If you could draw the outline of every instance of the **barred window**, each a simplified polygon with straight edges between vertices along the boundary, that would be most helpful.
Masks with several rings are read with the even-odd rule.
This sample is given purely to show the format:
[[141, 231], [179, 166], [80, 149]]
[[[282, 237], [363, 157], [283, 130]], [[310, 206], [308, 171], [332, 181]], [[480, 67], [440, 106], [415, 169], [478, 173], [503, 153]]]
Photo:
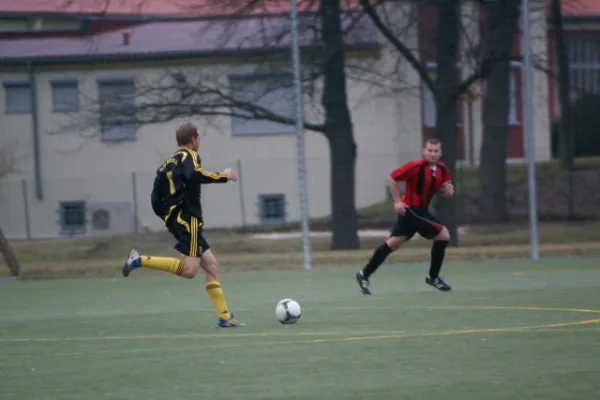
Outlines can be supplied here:
[[570, 86], [571, 86], [570, 94], [573, 101], [585, 93], [600, 93], [600, 34], [596, 32], [565, 32], [565, 42], [568, 50]]

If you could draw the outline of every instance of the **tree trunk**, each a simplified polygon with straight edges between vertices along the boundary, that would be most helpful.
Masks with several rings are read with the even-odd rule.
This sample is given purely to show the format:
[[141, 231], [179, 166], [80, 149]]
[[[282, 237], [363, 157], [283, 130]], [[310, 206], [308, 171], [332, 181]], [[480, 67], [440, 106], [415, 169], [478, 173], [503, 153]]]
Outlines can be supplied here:
[[564, 33], [562, 25], [562, 19], [561, 0], [551, 0], [552, 35], [554, 39], [556, 63], [558, 71], [558, 84], [561, 116], [560, 131], [559, 149], [562, 167], [570, 171], [573, 166], [573, 153], [571, 137], [572, 133], [571, 116], [571, 103], [569, 94], [570, 88], [569, 69], [569, 61], [564, 38]]
[[506, 196], [506, 182], [507, 178], [506, 161], [507, 135], [507, 120], [509, 112], [509, 89], [510, 67], [509, 63], [502, 63], [494, 66], [489, 76], [487, 84], [487, 93], [483, 102], [483, 123], [484, 131], [480, 153], [480, 171], [479, 178], [480, 182], [479, 201], [479, 206], [482, 220], [486, 222], [500, 222], [508, 220], [508, 214]]
[[355, 174], [356, 146], [353, 136], [353, 128], [350, 114], [347, 104], [347, 98], [343, 33], [341, 27], [341, 19], [340, 0], [322, 0], [320, 9], [321, 25], [323, 40], [323, 63], [324, 73], [323, 80], [324, 84], [322, 102], [325, 113], [325, 129], [330, 148], [331, 162], [331, 199], [332, 221], [332, 235], [331, 250], [359, 249], [360, 245], [358, 237], [358, 223], [355, 202]]
[[551, 5], [551, 12], [553, 35], [555, 47], [555, 58], [558, 71], [558, 87], [560, 104], [559, 145], [559, 150], [562, 167], [568, 171], [568, 214], [569, 218], [573, 218], [575, 213], [574, 204], [573, 172], [575, 153], [573, 124], [570, 93], [569, 58], [564, 37], [562, 7], [561, 0], [552, 0]]
[[510, 105], [509, 93], [510, 77], [510, 58], [519, 15], [519, 0], [508, 0], [497, 4], [492, 3], [486, 7], [488, 33], [487, 42], [488, 46], [493, 46], [488, 54], [493, 63], [489, 72], [485, 96], [483, 102], [483, 135], [480, 153], [480, 175], [479, 205], [482, 220], [488, 222], [500, 222], [508, 220], [508, 213], [506, 195], [506, 183], [507, 179], [506, 160], [509, 109]]
[[[356, 213], [355, 198], [355, 175], [356, 145], [352, 139], [342, 138], [339, 140], [331, 140], [330, 145], [331, 167], [331, 196], [332, 218], [332, 234], [331, 250], [354, 249], [359, 249], [360, 245], [358, 235], [358, 222]], [[334, 125], [342, 125], [340, 124], [334, 123]]]
[[[438, 6], [438, 17], [435, 36], [437, 69], [436, 78], [436, 135], [443, 145], [443, 160], [450, 170], [451, 176], [455, 176], [458, 147], [457, 125], [459, 112], [457, 98], [455, 94], [458, 78], [457, 60], [458, 54], [458, 28], [461, 24], [460, 17], [460, 0], [449, 0], [440, 2]], [[438, 217], [449, 230], [451, 237], [450, 245], [454, 246], [458, 245], [456, 209], [456, 202], [454, 198], [449, 199], [441, 198], [436, 202], [436, 212]]]
[[21, 276], [22, 272], [18, 261], [12, 249], [1, 228], [0, 229], [0, 254], [2, 254], [6, 263], [8, 266], [13, 276]]

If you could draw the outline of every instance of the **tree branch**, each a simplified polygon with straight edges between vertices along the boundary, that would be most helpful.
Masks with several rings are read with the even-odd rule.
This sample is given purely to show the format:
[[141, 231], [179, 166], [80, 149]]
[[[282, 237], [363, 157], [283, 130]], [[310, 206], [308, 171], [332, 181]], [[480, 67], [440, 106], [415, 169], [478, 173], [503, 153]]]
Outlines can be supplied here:
[[[495, 64], [510, 61], [512, 58], [510, 54], [515, 33], [515, 28], [519, 15], [518, 0], [510, 0], [509, 5], [505, 2], [483, 3], [481, 5], [488, 14], [487, 29], [483, 45], [485, 53], [481, 65], [470, 75], [458, 85], [455, 90], [455, 97], [458, 97], [468, 90], [470, 86], [476, 82], [487, 78]], [[506, 44], [509, 39], [508, 46]]]
[[[206, 74], [204, 69], [191, 68], [178, 71], [167, 71], [159, 80], [150, 81], [145, 74], [136, 78], [136, 100], [134, 106], [118, 107], [111, 111], [111, 116], [125, 124], [136, 123], [142, 125], [168, 122], [182, 118], [205, 117], [221, 122], [220, 117], [248, 120], [263, 120], [292, 126], [296, 123], [292, 115], [285, 115], [258, 102], [239, 97], [239, 91], [235, 92], [226, 77], [229, 72], [227, 68], [220, 71], [215, 69]], [[289, 22], [285, 17], [261, 14], [265, 5], [263, 0], [205, 0], [201, 2], [205, 7], [218, 6], [231, 11], [235, 14], [221, 17], [206, 25], [220, 30], [219, 41], [223, 46], [233, 44], [241, 46], [250, 42], [256, 45], [258, 37], [261, 47], [282, 49], [276, 54], [259, 55], [245, 59], [244, 68], [249, 75], [257, 73], [267, 75], [271, 72], [290, 74], [290, 79], [282, 86], [270, 88], [272, 90], [291, 89], [293, 83], [285, 49], [289, 41]], [[319, 83], [323, 77], [323, 65], [332, 54], [325, 54], [320, 31], [319, 16], [316, 10], [318, 0], [300, 0], [299, 28], [303, 44], [302, 61], [303, 65], [302, 78], [303, 94], [311, 99], [318, 99], [322, 89]], [[350, 79], [376, 85], [390, 91], [404, 90], [397, 77], [398, 70], [390, 70], [388, 65], [367, 57], [356, 61], [351, 58], [345, 69]], [[99, 121], [101, 117], [99, 99], [82, 93], [82, 111], [54, 131], [75, 132], [86, 138], [97, 135]], [[343, 15], [342, 34], [364, 40], [372, 34], [372, 30], [365, 31], [365, 23], [370, 24], [361, 8]], [[304, 101], [306, 113], [303, 124], [306, 129], [325, 134], [322, 105], [317, 101]], [[181, 6], [189, 12], [194, 12], [194, 6]], [[197, 37], [199, 41], [202, 37], [202, 29]], [[249, 30], [247, 21], [253, 21]], [[226, 17], [232, 21], [223, 23]]]
[[[396, 37], [394, 33], [383, 23], [377, 12], [369, 0], [359, 0], [364, 11], [370, 18], [374, 24], [385, 38], [396, 48], [415, 70], [423, 81], [433, 93], [436, 93], [435, 85], [423, 63], [419, 61], [410, 49]], [[377, 4], [382, 3], [379, 0]]]

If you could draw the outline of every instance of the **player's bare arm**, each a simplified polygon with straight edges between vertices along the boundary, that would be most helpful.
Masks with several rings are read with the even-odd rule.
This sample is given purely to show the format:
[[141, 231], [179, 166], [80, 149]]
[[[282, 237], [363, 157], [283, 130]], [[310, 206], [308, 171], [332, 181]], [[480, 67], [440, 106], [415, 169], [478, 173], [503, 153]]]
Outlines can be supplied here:
[[394, 203], [394, 208], [397, 213], [401, 215], [404, 215], [406, 211], [406, 205], [402, 200], [399, 187], [400, 182], [409, 180], [419, 171], [415, 166], [414, 162], [409, 162], [396, 169], [391, 172], [389, 176], [390, 185], [390, 190]]
[[399, 214], [404, 215], [406, 211], [406, 205], [402, 202], [401, 197], [400, 190], [399, 185], [400, 187], [400, 182], [396, 181], [391, 175], [389, 178], [389, 187], [394, 203], [394, 207], [395, 211]]

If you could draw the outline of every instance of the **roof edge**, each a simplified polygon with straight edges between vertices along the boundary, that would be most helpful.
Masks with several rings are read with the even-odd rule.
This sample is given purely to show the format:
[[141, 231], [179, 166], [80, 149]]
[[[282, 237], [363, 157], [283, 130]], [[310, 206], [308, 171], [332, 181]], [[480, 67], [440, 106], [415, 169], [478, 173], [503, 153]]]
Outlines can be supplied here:
[[[267, 55], [281, 53], [288, 50], [290, 46], [278, 46], [273, 48], [239, 49], [235, 49], [200, 51], [184, 51], [162, 52], [135, 53], [125, 54], [95, 54], [39, 57], [34, 56], [30, 57], [13, 58], [5, 59], [0, 58], [0, 66], [13, 65], [45, 65], [65, 63], [87, 63], [100, 61], [105, 62], [161, 60], [179, 58], [232, 56], [241, 57], [248, 56]], [[345, 46], [346, 50], [351, 51], [360, 51], [373, 50], [379, 48], [379, 43], [375, 42], [365, 42], [362, 43]], [[301, 50], [314, 50], [316, 46], [302, 46]]]
[[[129, 13], [125, 14], [100, 12], [94, 13], [66, 12], [40, 12], [36, 11], [32, 12], [5, 12], [0, 10], [0, 17], [9, 18], [38, 17], [49, 17], [53, 18], [68, 17], [76, 17], [84, 19], [88, 19], [110, 21], [118, 20], [131, 21], [150, 22], [190, 20], [203, 20], [226, 19], [237, 18], [244, 19], [289, 16], [290, 11], [255, 12], [241, 11], [202, 13], [191, 13], [147, 14], [141, 14]], [[315, 15], [319, 11], [303, 10], [298, 10], [297, 16], [310, 15]], [[360, 12], [360, 8], [349, 8], [342, 10], [342, 14], [348, 14]]]
[[584, 22], [593, 21], [600, 21], [600, 15], [563, 15], [562, 20], [566, 22], [576, 22], [580, 21]]

